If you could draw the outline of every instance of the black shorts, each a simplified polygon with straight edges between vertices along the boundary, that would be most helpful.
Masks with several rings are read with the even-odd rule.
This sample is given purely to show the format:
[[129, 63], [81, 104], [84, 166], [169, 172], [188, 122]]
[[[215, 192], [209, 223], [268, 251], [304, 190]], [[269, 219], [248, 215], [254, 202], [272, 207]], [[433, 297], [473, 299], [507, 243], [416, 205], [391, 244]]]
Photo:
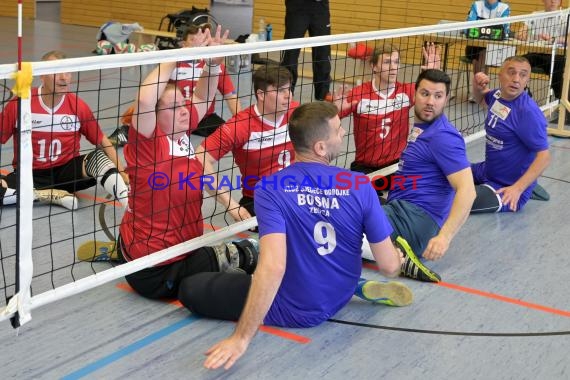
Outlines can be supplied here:
[[465, 56], [472, 60], [480, 58], [479, 57], [480, 52], [486, 50], [486, 48], [484, 47], [475, 46], [471, 46], [467, 45], [465, 51]]
[[[73, 193], [96, 185], [96, 179], [91, 177], [83, 177], [83, 163], [86, 155], [81, 155], [76, 157], [64, 164], [47, 169], [38, 169], [33, 171], [34, 188], [39, 189], [54, 188], [64, 190]], [[5, 177], [8, 187], [15, 189], [17, 183], [16, 172], [12, 172]]]

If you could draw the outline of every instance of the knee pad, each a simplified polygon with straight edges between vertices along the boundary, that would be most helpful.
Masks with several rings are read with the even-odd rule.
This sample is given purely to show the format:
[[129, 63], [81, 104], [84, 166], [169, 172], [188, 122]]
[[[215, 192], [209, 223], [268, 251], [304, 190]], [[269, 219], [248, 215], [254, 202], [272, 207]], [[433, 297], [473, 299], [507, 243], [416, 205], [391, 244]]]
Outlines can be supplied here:
[[87, 175], [96, 178], [101, 179], [101, 183], [104, 183], [104, 178], [102, 178], [106, 173], [113, 169], [116, 171], [116, 166], [101, 149], [97, 149], [86, 155], [85, 161], [85, 168]]
[[241, 240], [233, 241], [233, 244], [237, 247], [240, 254], [240, 263], [239, 267], [249, 274], [253, 273], [256, 267], [258, 260], [259, 250], [259, 246], [257, 241], [253, 239], [243, 239]]
[[476, 198], [472, 206], [471, 213], [488, 213], [499, 212], [503, 207], [501, 196], [495, 192], [494, 188], [487, 184], [483, 184], [475, 186], [476, 192]]

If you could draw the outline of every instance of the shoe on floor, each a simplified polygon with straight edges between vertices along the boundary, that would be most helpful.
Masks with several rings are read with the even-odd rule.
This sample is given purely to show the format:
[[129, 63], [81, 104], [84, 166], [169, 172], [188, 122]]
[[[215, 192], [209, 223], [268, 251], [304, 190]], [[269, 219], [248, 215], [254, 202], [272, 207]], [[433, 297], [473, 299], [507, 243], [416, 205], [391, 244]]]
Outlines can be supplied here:
[[394, 281], [386, 282], [368, 280], [361, 278], [355, 291], [355, 295], [364, 300], [374, 303], [382, 304], [390, 306], [407, 306], [413, 302], [413, 293], [407, 286], [402, 283]]
[[77, 256], [78, 260], [82, 261], [95, 262], [109, 262], [107, 261], [122, 262], [122, 257], [118, 254], [117, 246], [115, 241], [95, 241], [91, 240], [84, 243], [78, 248], [77, 252]]
[[437, 282], [441, 281], [441, 277], [436, 273], [432, 271], [423, 264], [413, 251], [406, 240], [399, 235], [394, 243], [399, 250], [404, 254], [405, 260], [401, 268], [401, 275], [410, 278], [426, 282]]
[[533, 190], [531, 195], [531, 199], [534, 200], [547, 201], [551, 198], [549, 194], [541, 185], [537, 184], [536, 185]]
[[56, 189], [46, 189], [40, 190], [34, 189], [34, 200], [47, 204], [52, 204], [61, 206], [69, 210], [76, 210], [78, 207], [78, 199], [72, 194], [64, 190]]

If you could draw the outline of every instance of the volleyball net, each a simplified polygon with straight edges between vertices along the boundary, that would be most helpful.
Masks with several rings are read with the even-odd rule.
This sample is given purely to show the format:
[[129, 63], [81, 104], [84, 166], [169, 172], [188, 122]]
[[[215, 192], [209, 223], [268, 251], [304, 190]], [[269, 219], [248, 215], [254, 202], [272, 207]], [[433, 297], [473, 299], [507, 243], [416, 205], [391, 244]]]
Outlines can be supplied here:
[[[76, 193], [80, 205], [73, 211], [54, 205], [35, 202], [33, 196], [31, 135], [35, 128], [30, 105], [29, 86], [21, 85], [33, 77], [33, 86], [39, 85], [39, 77], [65, 72], [73, 73], [72, 92], [87, 103], [104, 133], [110, 136], [121, 123], [121, 116], [131, 105], [144, 78], [156, 64], [163, 62], [194, 60], [223, 56], [242, 108], [246, 108], [255, 103], [255, 96], [251, 82], [252, 72], [274, 62], [278, 63], [284, 50], [300, 49], [299, 76], [293, 99], [304, 104], [314, 100], [312, 48], [325, 45], [331, 46], [331, 92], [343, 86], [350, 88], [372, 80], [374, 74], [368, 61], [372, 51], [390, 44], [399, 50], [398, 82], [413, 83], [426, 62], [421, 49], [429, 43], [436, 43], [441, 68], [452, 77], [452, 96], [445, 111], [449, 119], [469, 142], [484, 135], [485, 110], [469, 101], [469, 85], [472, 80], [472, 61], [465, 56], [466, 45], [485, 48], [486, 69], [491, 79], [491, 88], [497, 87], [499, 67], [505, 58], [513, 55], [536, 54], [549, 58], [551, 63], [566, 56], [565, 42], [549, 40], [535, 40], [534, 36], [551, 33], [540, 29], [546, 19], [556, 17], [567, 36], [568, 10], [519, 16], [501, 19], [501, 25], [497, 27], [497, 19], [472, 22], [457, 22], [418, 27], [356, 33], [289, 40], [235, 44], [204, 48], [180, 49], [118, 55], [94, 56], [51, 61], [33, 62], [18, 72], [16, 65], [0, 65], [0, 95], [4, 108], [12, 95], [10, 90], [15, 84], [14, 77], [18, 78], [21, 99], [19, 133], [0, 147], [0, 174], [5, 175], [13, 171], [12, 162], [16, 146], [21, 155], [17, 169], [19, 173], [18, 206], [4, 205], [0, 210], [0, 286], [5, 296], [0, 301], [2, 320], [11, 318], [16, 327], [30, 320], [33, 309], [111, 281], [206, 245], [231, 238], [256, 226], [255, 217], [235, 224], [225, 208], [216, 203], [215, 195], [204, 193], [202, 216], [206, 234], [171, 248], [125, 264], [102, 261], [79, 260], [77, 250], [91, 241], [94, 250], [103, 247], [112, 250], [125, 209], [98, 185]], [[538, 67], [532, 73], [529, 88], [534, 98], [548, 117], [558, 106], [559, 100], [553, 95], [552, 70]], [[355, 159], [354, 127], [352, 117], [345, 117], [342, 122], [347, 132], [343, 151], [333, 164], [347, 169]], [[234, 185], [240, 173], [230, 153], [215, 165], [216, 175], [230, 177]], [[218, 100], [215, 111], [225, 119], [231, 118], [231, 113], [225, 102]], [[526, 41], [512, 38], [525, 26], [531, 26]], [[86, 141], [81, 141], [81, 154], [86, 154], [95, 148]], [[235, 200], [241, 198], [241, 189], [220, 189], [216, 191], [230, 191]], [[191, 143], [197, 148], [203, 137], [191, 135]], [[505, 39], [505, 25], [509, 25], [511, 38]], [[122, 148], [117, 145], [118, 156], [123, 160]], [[562, 102], [568, 103], [567, 94], [562, 94]], [[394, 165], [380, 174], [396, 170]], [[2, 132], [12, 126], [2, 125]], [[409, 123], [414, 120], [411, 108]], [[383, 151], [380, 143], [375, 149]]]

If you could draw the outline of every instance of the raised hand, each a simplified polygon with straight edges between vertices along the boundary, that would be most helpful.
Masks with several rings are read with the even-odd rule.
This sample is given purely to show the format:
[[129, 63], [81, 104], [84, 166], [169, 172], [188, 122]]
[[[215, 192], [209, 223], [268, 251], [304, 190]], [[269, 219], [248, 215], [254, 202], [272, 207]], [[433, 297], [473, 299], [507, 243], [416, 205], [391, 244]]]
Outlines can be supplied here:
[[350, 89], [347, 85], [342, 85], [337, 87], [336, 91], [334, 91], [332, 95], [333, 98], [333, 102], [339, 111], [339, 112], [343, 112], [352, 109], [352, 103], [348, 102], [347, 97], [346, 97]]
[[429, 42], [422, 47], [422, 53], [424, 61], [424, 65], [420, 66], [422, 70], [433, 69], [440, 69], [441, 65], [441, 47], [432, 42]]
[[[221, 25], [218, 25], [215, 33], [212, 37], [209, 30], [206, 31], [209, 37], [207, 42], [208, 46], [216, 46], [223, 45], [226, 41], [229, 35], [229, 31], [227, 28], [222, 35], [222, 29]], [[215, 57], [211, 59], [213, 64], [219, 64], [223, 63], [224, 57]]]

